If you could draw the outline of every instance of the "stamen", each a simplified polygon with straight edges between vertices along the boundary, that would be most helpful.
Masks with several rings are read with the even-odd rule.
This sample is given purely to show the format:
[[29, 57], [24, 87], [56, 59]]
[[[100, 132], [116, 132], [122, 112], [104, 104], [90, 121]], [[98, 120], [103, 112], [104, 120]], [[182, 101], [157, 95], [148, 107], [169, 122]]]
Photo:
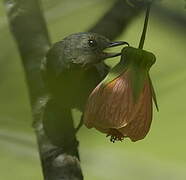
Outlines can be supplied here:
[[125, 137], [121, 134], [123, 133], [121, 133], [116, 129], [109, 129], [109, 131], [106, 137], [109, 137], [110, 135], [110, 141], [113, 143], [115, 143], [115, 141], [121, 141], [121, 143], [124, 138]]

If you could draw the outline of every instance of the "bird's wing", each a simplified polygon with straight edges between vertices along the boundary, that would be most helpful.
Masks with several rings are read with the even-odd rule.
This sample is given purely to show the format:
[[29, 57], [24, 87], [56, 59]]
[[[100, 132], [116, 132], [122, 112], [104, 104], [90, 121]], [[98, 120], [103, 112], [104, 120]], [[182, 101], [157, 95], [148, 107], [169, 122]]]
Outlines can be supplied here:
[[68, 64], [65, 59], [64, 56], [63, 51], [64, 45], [63, 41], [62, 41], [55, 43], [49, 50], [46, 55], [46, 56], [41, 64], [41, 69], [43, 80], [45, 81], [47, 88], [52, 87], [56, 82], [58, 78], [62, 73], [62, 72], [68, 68]]
[[110, 67], [103, 62], [100, 63], [95, 65], [96, 68], [100, 76], [100, 80], [102, 81], [106, 76], [108, 73], [110, 69]]
[[67, 64], [64, 57], [65, 57], [63, 53], [64, 45], [63, 41], [61, 41], [56, 43], [55, 43], [48, 52], [46, 56], [46, 64], [45, 62], [46, 67], [44, 68], [46, 68], [46, 72], [51, 74], [57, 77], [65, 68], [66, 70]]

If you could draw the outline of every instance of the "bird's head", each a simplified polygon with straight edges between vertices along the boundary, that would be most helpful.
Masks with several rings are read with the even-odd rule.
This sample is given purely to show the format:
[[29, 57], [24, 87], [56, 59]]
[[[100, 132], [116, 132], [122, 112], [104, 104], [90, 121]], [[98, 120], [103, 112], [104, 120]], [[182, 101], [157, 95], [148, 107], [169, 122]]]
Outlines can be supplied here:
[[119, 56], [122, 54], [120, 53], [110, 53], [106, 52], [107, 49], [113, 47], [123, 45], [128, 45], [128, 43], [123, 41], [120, 41], [112, 42], [103, 36], [95, 33], [87, 32], [89, 33], [81, 33], [73, 34], [67, 37], [62, 41], [61, 42], [63, 49], [63, 54], [62, 56], [69, 62], [75, 64], [86, 66], [86, 65], [95, 64], [100, 62], [105, 59], [114, 57]]

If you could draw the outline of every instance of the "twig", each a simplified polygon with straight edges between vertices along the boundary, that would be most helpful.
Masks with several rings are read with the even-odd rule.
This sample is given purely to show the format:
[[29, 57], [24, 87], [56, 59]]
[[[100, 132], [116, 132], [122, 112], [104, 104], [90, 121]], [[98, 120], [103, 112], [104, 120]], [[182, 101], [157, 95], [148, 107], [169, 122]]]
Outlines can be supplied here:
[[[181, 14], [180, 12], [173, 8], [167, 7], [164, 6], [159, 3], [158, 4], [154, 4], [153, 7], [153, 12], [155, 13], [156, 17], [158, 17], [162, 21], [166, 22], [166, 25], [168, 25], [172, 27], [179, 28], [177, 29], [182, 30], [183, 33], [185, 33], [186, 27], [186, 16], [185, 14]], [[183, 6], [183, 10], [184, 12], [184, 8]]]

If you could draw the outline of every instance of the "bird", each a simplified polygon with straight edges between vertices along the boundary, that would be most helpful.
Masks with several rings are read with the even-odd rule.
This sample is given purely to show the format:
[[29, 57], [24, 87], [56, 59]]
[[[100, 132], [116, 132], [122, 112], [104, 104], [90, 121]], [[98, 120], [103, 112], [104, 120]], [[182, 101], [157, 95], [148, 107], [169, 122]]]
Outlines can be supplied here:
[[55, 43], [48, 51], [45, 58], [43, 62], [43, 77], [49, 97], [44, 111], [43, 126], [47, 136], [52, 143], [59, 146], [63, 141], [69, 141], [71, 135], [70, 132], [74, 132], [81, 127], [81, 122], [76, 130], [72, 126], [73, 120], [71, 110], [75, 108], [79, 110], [83, 113], [88, 97], [92, 90], [97, 86], [100, 81], [102, 81], [109, 71], [109, 67], [104, 62], [105, 59], [120, 56], [122, 52], [114, 53], [110, 52], [106, 52], [107, 49], [118, 46], [125, 45], [130, 45], [124, 41], [116, 41], [112, 42], [107, 38], [103, 36], [96, 33], [90, 32], [82, 32], [78, 33], [72, 34], [60, 41]]

